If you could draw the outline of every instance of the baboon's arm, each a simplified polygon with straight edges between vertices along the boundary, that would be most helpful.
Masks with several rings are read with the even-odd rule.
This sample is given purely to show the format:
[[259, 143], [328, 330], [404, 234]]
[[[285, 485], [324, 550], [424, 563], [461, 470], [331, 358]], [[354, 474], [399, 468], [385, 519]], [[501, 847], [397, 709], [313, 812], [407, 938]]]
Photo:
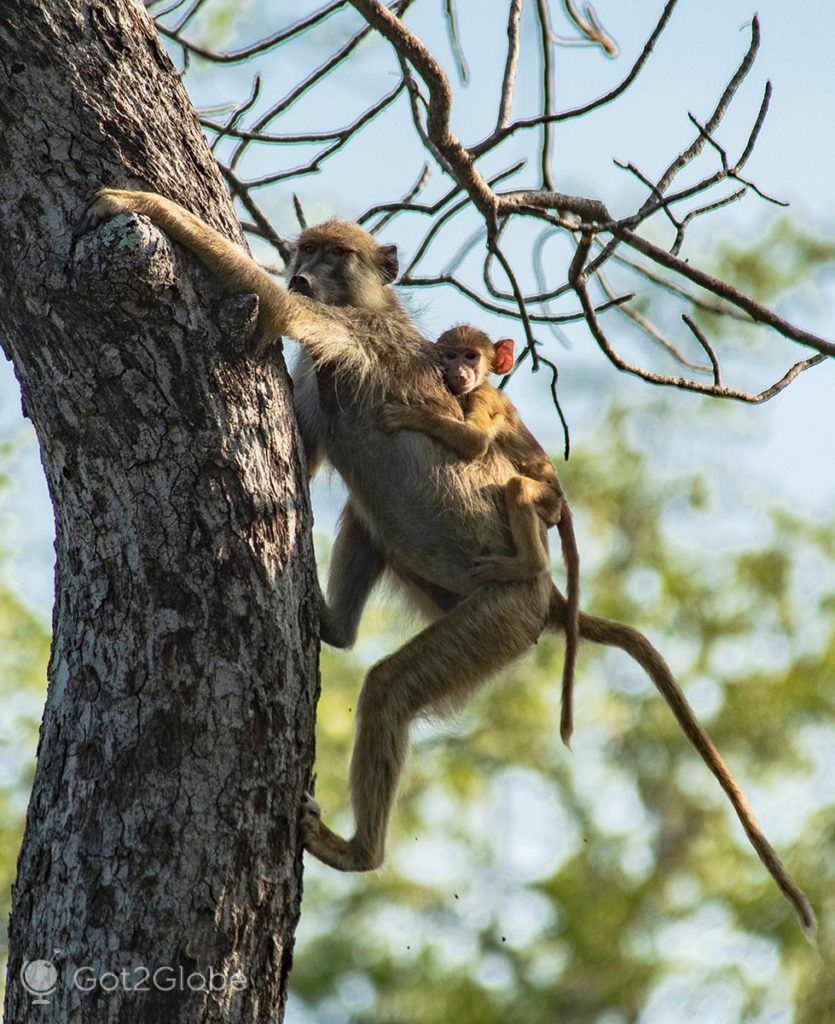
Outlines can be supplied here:
[[422, 405], [409, 406], [390, 404], [383, 408], [380, 417], [381, 425], [386, 429], [408, 429], [418, 431], [438, 441], [466, 460], [473, 459], [484, 455], [499, 432], [503, 421], [493, 410], [487, 402], [474, 402], [466, 422], [438, 412], [428, 406]]
[[91, 228], [121, 213], [133, 213], [145, 215], [171, 238], [187, 248], [234, 293], [257, 295], [259, 300], [259, 326], [266, 336], [276, 338], [286, 335], [295, 339], [309, 352], [316, 362], [329, 362], [352, 353], [358, 355], [358, 347], [343, 324], [318, 303], [303, 296], [293, 294], [281, 287], [244, 251], [182, 206], [158, 194], [105, 188], [98, 192], [87, 213], [87, 226]]

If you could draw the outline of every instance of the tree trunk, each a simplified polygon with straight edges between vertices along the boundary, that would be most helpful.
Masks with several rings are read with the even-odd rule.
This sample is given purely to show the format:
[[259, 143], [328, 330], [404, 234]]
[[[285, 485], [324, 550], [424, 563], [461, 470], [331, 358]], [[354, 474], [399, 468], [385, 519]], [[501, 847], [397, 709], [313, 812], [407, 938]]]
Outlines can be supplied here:
[[[300, 896], [301, 856], [297, 832], [298, 809], [311, 767], [317, 675], [317, 622], [309, 508], [283, 359], [278, 351], [254, 358], [255, 299], [224, 297], [210, 278], [141, 218], [120, 218], [85, 236], [81, 224], [85, 207], [100, 184], [154, 189], [177, 200], [240, 240], [232, 207], [180, 80], [139, 0], [0, 0], [0, 282], [0, 339], [20, 381], [24, 409], [34, 423], [55, 512], [57, 567], [49, 688], [11, 918], [5, 1024], [29, 1022], [40, 1012], [20, 978], [27, 961], [52, 960], [58, 976], [44, 1018], [64, 1022], [257, 1022], [281, 1020]], [[51, 970], [30, 968], [25, 976], [30, 989], [51, 988]]]

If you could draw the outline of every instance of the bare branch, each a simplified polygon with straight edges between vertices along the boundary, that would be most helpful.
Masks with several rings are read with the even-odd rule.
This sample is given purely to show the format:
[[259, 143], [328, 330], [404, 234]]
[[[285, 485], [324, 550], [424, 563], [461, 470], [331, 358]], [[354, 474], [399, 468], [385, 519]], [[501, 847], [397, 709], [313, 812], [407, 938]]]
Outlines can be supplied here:
[[522, 292], [512, 268], [499, 245], [500, 230], [496, 230], [492, 236], [488, 236], [488, 247], [498, 260], [508, 278], [515, 298], [526, 337], [526, 349], [530, 354], [532, 362], [532, 372], [538, 372], [541, 363], [545, 363], [552, 369], [551, 388], [552, 400], [558, 414], [564, 433], [564, 459], [568, 460], [570, 453], [570, 432], [557, 393], [557, 387], [559, 371], [555, 363], [538, 354], [531, 326], [531, 318], [527, 310]]
[[509, 121], [511, 109], [519, 56], [519, 25], [522, 6], [522, 0], [511, 0], [509, 11], [507, 28], [508, 48], [503, 78], [498, 117], [496, 125], [497, 130], [504, 128]]
[[788, 203], [769, 196], [762, 191], [751, 181], [743, 178], [738, 173], [736, 167], [730, 167], [725, 149], [714, 139], [706, 127], [702, 126], [692, 114], [688, 114], [689, 119], [697, 128], [706, 141], [718, 152], [722, 165], [723, 175], [739, 181], [751, 189], [758, 195], [765, 200], [776, 205], [787, 207]]
[[[484, 309], [504, 317], [521, 320], [521, 315], [518, 309], [513, 309], [490, 302], [455, 276], [447, 274], [440, 274], [431, 276], [415, 277], [410, 275], [401, 279], [398, 283], [404, 287], [433, 287], [439, 285], [450, 285]], [[577, 322], [584, 319], [584, 312], [578, 312], [548, 316], [528, 312], [528, 318], [531, 323], [558, 324]], [[596, 307], [597, 313], [602, 313], [634, 298], [634, 292], [617, 297], [615, 300], [603, 303]]]
[[[329, 58], [321, 64], [285, 96], [262, 115], [253, 126], [253, 131], [260, 132], [277, 117], [288, 109], [302, 96], [331, 73], [351, 55], [362, 41], [370, 34], [370, 27], [366, 26], [349, 39], [344, 45]], [[243, 138], [233, 154], [229, 164], [234, 171], [252, 140]], [[414, 0], [400, 0], [392, 5], [401, 14]]]
[[294, 192], [293, 197], [294, 210], [301, 230], [305, 230], [307, 228], [308, 224], [299, 196]]
[[[211, 151], [215, 152], [221, 141], [236, 130], [236, 126], [242, 116], [250, 110], [259, 98], [262, 82], [260, 74], [255, 74], [250, 95], [240, 106], [234, 108], [225, 125], [219, 125], [213, 126], [218, 133], [211, 144]], [[201, 118], [201, 124], [206, 124]]]
[[[618, 253], [613, 258], [615, 262], [630, 269], [664, 290], [681, 298], [698, 308], [718, 316], [728, 317], [746, 323], [753, 323], [752, 319], [745, 313], [723, 302], [707, 299], [694, 293], [690, 292], [674, 281], [655, 272], [651, 268], [636, 262]], [[591, 276], [591, 264], [588, 269]]]
[[[582, 305], [589, 328], [602, 351], [618, 369], [656, 385], [668, 386], [687, 391], [754, 404], [760, 404], [775, 396], [803, 371], [820, 363], [826, 356], [820, 354], [794, 364], [778, 381], [756, 394], [726, 388], [717, 383], [708, 384], [670, 375], [661, 374], [647, 370], [627, 361], [613, 348], [601, 326], [588, 293], [585, 263], [592, 239], [592, 235], [584, 235], [569, 271], [569, 279]], [[714, 376], [718, 372], [715, 354], [704, 336], [690, 319], [688, 325], [707, 352], [714, 366]]]
[[608, 57], [613, 58], [617, 56], [619, 51], [616, 43], [603, 27], [598, 18], [594, 9], [590, 3], [585, 3], [585, 19], [581, 16], [572, 0], [563, 0], [563, 5], [569, 17], [584, 37], [590, 42], [601, 47]]
[[670, 251], [674, 255], [678, 255], [682, 246], [686, 229], [690, 222], [695, 218], [717, 210], [741, 199], [746, 194], [747, 188], [743, 187], [733, 193], [707, 204], [689, 211], [680, 222], [675, 241]]
[[[267, 52], [328, 18], [339, 9], [346, 5], [347, 0], [335, 0], [310, 15], [258, 42], [240, 50], [219, 53], [200, 46], [182, 38], [180, 32], [198, 9], [198, 4], [176, 28], [171, 29], [157, 21], [157, 27], [161, 34], [174, 41], [190, 53], [215, 63], [226, 64], [240, 63], [260, 54]], [[157, 18], [163, 17], [166, 12], [160, 12]], [[206, 0], [199, 0], [200, 7]]]
[[[326, 20], [343, 7], [352, 6], [367, 22], [250, 125], [243, 122], [258, 100], [262, 82], [257, 77], [249, 97], [239, 105], [203, 113], [202, 124], [212, 133], [215, 150], [228, 138], [237, 140], [223, 174], [247, 215], [246, 231], [270, 242], [285, 262], [293, 256], [293, 242], [277, 233], [253, 197], [254, 190], [320, 171], [326, 160], [348, 144], [406, 90], [411, 115], [420, 143], [451, 179], [451, 186], [434, 202], [418, 201], [431, 175], [427, 163], [400, 199], [376, 204], [360, 217], [376, 235], [399, 214], [412, 213], [431, 218], [400, 281], [405, 288], [449, 285], [484, 310], [520, 321], [527, 341], [519, 361], [553, 368], [552, 393], [556, 402], [556, 366], [547, 360], [533, 335], [534, 325], [545, 324], [565, 343], [558, 325], [585, 318], [598, 345], [618, 367], [653, 383], [749, 402], [766, 400], [819, 358], [800, 361], [786, 376], [757, 395], [725, 388], [717, 355], [708, 338], [688, 315], [684, 324], [711, 364], [703, 366], [688, 342], [680, 346], [630, 304], [633, 295], [619, 295], [601, 271], [609, 259], [699, 309], [747, 323], [764, 323], [789, 340], [812, 348], [822, 355], [835, 355], [835, 343], [796, 327], [743, 292], [679, 258], [687, 228], [695, 220], [742, 198], [747, 190], [772, 200], [742, 174], [766, 119], [772, 88], [767, 82], [759, 109], [736, 164], [717, 138], [717, 130], [754, 62], [759, 44], [759, 23], [754, 17], [749, 44], [705, 123], [690, 115], [697, 134], [656, 179], [639, 170], [636, 162], [617, 163], [649, 190], [635, 213], [615, 219], [603, 201], [556, 190], [552, 165], [555, 124], [588, 114], [617, 99], [633, 83], [651, 56], [677, 4], [668, 0], [643, 48], [620, 83], [598, 98], [569, 109], [555, 111], [553, 35], [548, 0], [535, 0], [541, 75], [541, 107], [535, 117], [510, 120], [519, 59], [522, 0], [508, 0], [507, 46], [494, 129], [486, 139], [468, 149], [451, 129], [453, 95], [449, 79], [430, 50], [401, 19], [413, 0], [354, 0], [327, 3], [316, 12], [250, 46], [218, 55], [184, 40], [184, 25], [197, 14], [204, 0], [189, 0], [189, 4], [169, 2], [159, 17], [180, 17], [175, 27], [164, 31], [184, 52], [225, 64], [261, 54]], [[348, 59], [374, 29], [391, 44], [402, 71], [397, 85], [344, 127], [298, 132], [271, 131], [271, 124]], [[606, 338], [599, 316], [612, 307], [691, 374], [711, 374], [713, 383], [664, 374], [626, 362]], [[542, 128], [538, 149], [540, 187], [496, 191], [499, 185], [522, 168], [523, 160], [488, 179], [476, 160], [523, 128]], [[524, 294], [519, 273], [503, 249], [502, 233], [514, 215], [543, 222], [531, 254], [537, 291]], [[247, 181], [236, 168], [253, 144], [321, 146], [305, 163], [283, 170], [258, 165], [259, 176]], [[585, 39], [612, 54], [616, 47], [588, 2], [562, 0], [566, 14]], [[422, 272], [429, 250], [452, 222], [472, 204], [480, 215], [481, 226], [468, 225], [464, 241], [449, 230], [443, 273]], [[565, 231], [576, 248], [566, 279], [550, 281], [543, 262], [545, 242], [557, 231]], [[720, 168], [673, 192], [673, 179], [708, 146], [717, 153]], [[676, 232], [670, 252], [639, 235], [642, 223], [661, 212]], [[453, 0], [441, 4], [460, 77], [467, 76]], [[486, 294], [457, 272], [483, 238], [486, 242], [481, 268]], [[580, 300], [580, 310], [557, 313], [552, 305], [573, 291]], [[588, 290], [594, 276], [605, 300], [595, 308]], [[740, 185], [722, 196], [712, 190], [727, 179]], [[297, 196], [293, 196], [296, 215], [303, 229], [307, 221]], [[501, 288], [492, 280], [496, 260], [502, 268]], [[640, 255], [635, 261], [620, 254], [628, 247]], [[692, 291], [677, 279], [696, 285]]]
[[351, 0], [352, 5], [394, 46], [400, 56], [408, 60], [415, 68], [429, 90], [428, 134], [454, 175], [480, 211], [492, 224], [494, 220], [495, 196], [475, 167], [473, 156], [460, 142], [451, 130], [449, 122], [452, 98], [449, 82], [443, 70], [422, 42], [378, 0]]
[[620, 169], [625, 170], [631, 173], [647, 187], [656, 198], [660, 207], [667, 216], [678, 233], [681, 229], [681, 223], [675, 216], [670, 208], [670, 200], [664, 196], [655, 184], [632, 163], [624, 163], [614, 158], [613, 163]]
[[396, 87], [384, 96], [349, 125], [342, 128], [320, 132], [306, 133], [274, 134], [261, 131], [239, 129], [234, 126], [219, 125], [207, 118], [201, 118], [201, 124], [205, 127], [231, 137], [268, 144], [293, 145], [335, 140], [345, 142], [360, 129], [395, 100], [405, 87], [406, 83], [402, 80]]
[[469, 80], [469, 68], [461, 45], [455, 0], [444, 0], [445, 17], [450, 45], [455, 61], [460, 81], [466, 84]]
[[555, 187], [551, 159], [553, 140], [553, 124], [548, 119], [553, 114], [554, 104], [551, 39], [552, 33], [548, 0], [536, 0], [537, 17], [540, 39], [542, 86], [542, 103], [544, 118], [540, 162], [542, 187], [552, 191]]
[[744, 166], [752, 153], [766, 117], [769, 108], [772, 91], [771, 81], [767, 81], [765, 86], [763, 98], [758, 114], [746, 145], [742, 154], [736, 164], [737, 171]]
[[[632, 309], [628, 304], [620, 304], [617, 308], [618, 313], [626, 317], [638, 327], [649, 339], [662, 348], [681, 365], [688, 369], [701, 373], [710, 373], [710, 367], [692, 362], [671, 342], [664, 335], [651, 321], [636, 310]], [[599, 284], [605, 295], [609, 298], [614, 298], [615, 294], [603, 272], [599, 271], [596, 275]]]
[[[658, 39], [669, 21], [678, 0], [668, 0], [660, 18], [639, 56], [626, 76], [616, 87], [596, 99], [578, 107], [550, 115], [547, 120], [554, 123], [582, 116], [611, 102], [625, 92], [637, 77], [649, 58]], [[519, 130], [537, 126], [545, 120], [544, 114], [533, 118], [520, 119], [493, 133], [477, 145], [471, 147], [470, 151], [475, 158], [482, 155]]]
[[[713, 112], [705, 125], [705, 130], [708, 135], [712, 134], [720, 124], [731, 102], [754, 63], [760, 42], [759, 20], [755, 15], [751, 24], [751, 41], [747, 51], [722, 94]], [[703, 149], [706, 139], [702, 131], [689, 148], [677, 157], [669, 166], [656, 183], [660, 192], [665, 193], [675, 177]]]
[[657, 263], [671, 269], [716, 295], [744, 310], [756, 321], [767, 324], [772, 327], [785, 337], [830, 356], [835, 356], [835, 343], [819, 337], [792, 324], [733, 286], [696, 268], [629, 230], [614, 228], [613, 232], [616, 236]]
[[[415, 255], [407, 267], [404, 276], [409, 276], [419, 263], [431, 243], [448, 221], [456, 214], [467, 207], [468, 199], [464, 198], [444, 212], [432, 225], [417, 249]], [[488, 185], [492, 186], [516, 173], [523, 164], [517, 162], [488, 180]]]
[[250, 195], [247, 186], [237, 178], [234, 172], [231, 168], [220, 165], [221, 170], [235, 198], [239, 199], [256, 224], [262, 237], [271, 243], [278, 252], [285, 265], [292, 260], [295, 250], [293, 243], [276, 232], [263, 212]]
[[[423, 165], [422, 169], [415, 183], [407, 192], [401, 201], [401, 204], [404, 209], [411, 209], [413, 201], [420, 193], [428, 182], [431, 175], [431, 169], [429, 163]], [[370, 234], [375, 235], [401, 211], [391, 210], [386, 213], [372, 226], [368, 229]], [[363, 217], [360, 221], [362, 224]]]
[[[391, 92], [366, 111], [350, 125], [331, 135], [335, 140], [307, 163], [296, 167], [270, 174], [248, 181], [244, 187], [251, 189], [259, 188], [285, 180], [318, 172], [323, 162], [344, 147], [352, 138], [359, 131], [397, 98], [405, 86], [405, 82], [401, 81]], [[286, 141], [277, 137], [264, 137], [261, 133], [247, 132], [240, 134], [254, 140], [265, 142]]]
[[714, 381], [715, 385], [721, 387], [722, 384], [720, 364], [713, 348], [704, 334], [687, 314], [683, 314], [682, 319], [694, 335], [710, 360], [713, 372]]

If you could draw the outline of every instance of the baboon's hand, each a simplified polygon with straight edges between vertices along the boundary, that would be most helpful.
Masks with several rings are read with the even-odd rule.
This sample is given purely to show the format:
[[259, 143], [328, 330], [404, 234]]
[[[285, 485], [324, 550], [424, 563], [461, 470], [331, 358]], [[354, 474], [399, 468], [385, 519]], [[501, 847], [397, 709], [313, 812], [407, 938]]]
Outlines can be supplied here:
[[409, 426], [408, 415], [408, 407], [399, 403], [391, 402], [383, 405], [378, 414], [378, 423], [381, 428], [387, 432], [391, 432], [395, 430], [405, 428]]
[[102, 188], [96, 194], [85, 214], [84, 227], [86, 231], [90, 231], [104, 222], [122, 213], [132, 212], [134, 208], [133, 198], [136, 194], [129, 191], [109, 188]]

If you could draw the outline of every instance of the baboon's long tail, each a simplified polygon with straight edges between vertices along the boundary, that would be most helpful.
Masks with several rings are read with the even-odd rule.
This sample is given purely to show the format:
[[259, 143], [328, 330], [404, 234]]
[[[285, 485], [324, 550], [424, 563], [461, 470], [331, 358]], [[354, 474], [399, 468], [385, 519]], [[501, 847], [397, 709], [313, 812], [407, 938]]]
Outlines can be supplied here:
[[564, 502], [557, 528], [559, 533], [567, 580], [565, 613], [564, 617], [565, 649], [562, 682], [560, 734], [565, 745], [570, 747], [570, 741], [573, 730], [573, 691], [579, 635], [579, 554], [576, 541], [571, 513], [568, 504]]
[[[644, 635], [630, 626], [611, 620], [581, 613], [579, 617], [579, 633], [582, 638], [603, 645], [618, 647], [631, 656], [646, 672], [669, 706], [685, 734], [726, 793], [750, 842], [773, 879], [794, 908], [806, 937], [814, 943], [817, 926], [816, 918], [807, 897], [795, 883], [763, 833], [746, 799], [729, 768], [699, 722], [664, 659]], [[551, 600], [549, 628], [564, 631], [570, 611], [567, 599], [554, 587]]]

